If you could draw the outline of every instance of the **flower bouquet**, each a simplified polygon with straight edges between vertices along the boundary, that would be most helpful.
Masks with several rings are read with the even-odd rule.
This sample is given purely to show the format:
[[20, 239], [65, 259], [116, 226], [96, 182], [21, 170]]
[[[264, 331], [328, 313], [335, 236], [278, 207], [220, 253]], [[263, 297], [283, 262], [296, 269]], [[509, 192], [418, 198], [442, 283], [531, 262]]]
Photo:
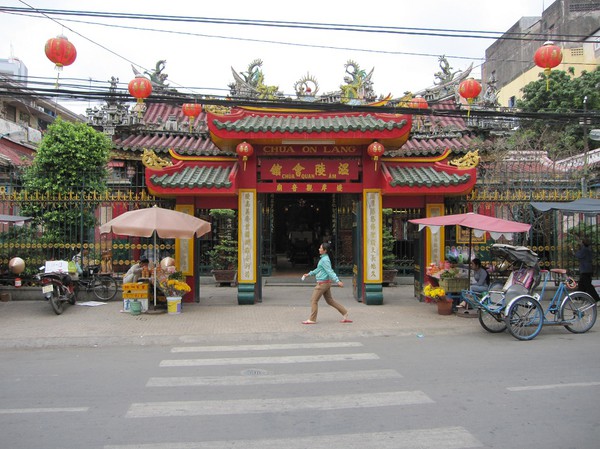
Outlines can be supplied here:
[[[444, 289], [440, 287], [433, 286], [429, 284], [424, 287], [423, 293], [427, 298], [431, 298], [431, 301], [436, 302], [446, 299], [446, 293]], [[425, 302], [430, 302], [429, 300]]]
[[161, 289], [167, 297], [181, 297], [185, 294], [191, 291], [190, 286], [183, 280], [184, 278], [180, 271], [176, 271], [161, 279], [158, 275], [159, 281], [159, 285]]

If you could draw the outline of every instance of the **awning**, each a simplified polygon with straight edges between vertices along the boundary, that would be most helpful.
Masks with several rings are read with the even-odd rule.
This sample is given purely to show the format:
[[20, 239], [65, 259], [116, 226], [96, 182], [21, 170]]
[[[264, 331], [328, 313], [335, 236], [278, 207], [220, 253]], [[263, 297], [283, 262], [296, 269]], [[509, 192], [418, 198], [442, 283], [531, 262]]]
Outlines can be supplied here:
[[555, 210], [570, 213], [581, 213], [595, 215], [600, 213], [600, 199], [583, 198], [570, 202], [530, 202], [531, 206], [540, 211], [545, 212], [551, 210]]
[[13, 224], [17, 226], [21, 226], [26, 222], [32, 220], [32, 217], [21, 216], [17, 215], [12, 215], [0, 214], [0, 224]]

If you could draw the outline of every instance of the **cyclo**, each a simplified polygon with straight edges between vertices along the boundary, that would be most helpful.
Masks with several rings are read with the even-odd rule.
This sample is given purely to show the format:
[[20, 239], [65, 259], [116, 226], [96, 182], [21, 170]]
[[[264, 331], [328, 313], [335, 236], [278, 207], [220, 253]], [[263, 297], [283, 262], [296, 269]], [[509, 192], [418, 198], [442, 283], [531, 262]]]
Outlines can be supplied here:
[[[574, 333], [585, 333], [594, 326], [597, 315], [597, 305], [589, 294], [575, 290], [576, 284], [567, 274], [565, 269], [540, 270], [538, 254], [525, 247], [502, 244], [494, 244], [490, 249], [492, 256], [499, 259], [498, 269], [510, 272], [506, 282], [493, 282], [487, 293], [479, 293], [464, 289], [461, 294], [462, 299], [478, 310], [479, 322], [484, 329], [492, 333], [500, 333], [507, 329], [512, 336], [520, 340], [531, 340], [539, 334], [543, 325], [559, 325]], [[545, 291], [550, 281], [555, 283], [556, 290], [545, 310], [542, 306]], [[543, 282], [540, 293], [534, 291], [539, 283]]]

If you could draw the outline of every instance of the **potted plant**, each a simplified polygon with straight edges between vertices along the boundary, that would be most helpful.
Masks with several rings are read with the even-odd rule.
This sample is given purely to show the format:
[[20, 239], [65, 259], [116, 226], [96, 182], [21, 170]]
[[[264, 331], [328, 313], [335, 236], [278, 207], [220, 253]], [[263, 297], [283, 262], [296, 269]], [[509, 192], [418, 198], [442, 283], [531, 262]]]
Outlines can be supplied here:
[[432, 286], [431, 284], [427, 284], [424, 288], [423, 293], [426, 297], [437, 304], [438, 310], [438, 314], [443, 315], [450, 315], [452, 312], [452, 300], [446, 297], [446, 293], [444, 289], [440, 287]]
[[235, 285], [237, 278], [238, 250], [237, 234], [235, 228], [236, 211], [232, 209], [212, 209], [208, 214], [214, 219], [214, 223], [217, 232], [218, 242], [214, 245], [212, 250], [207, 253], [212, 267], [212, 273], [215, 280], [219, 285]]
[[382, 210], [383, 217], [382, 242], [382, 260], [383, 278], [382, 285], [387, 286], [394, 283], [398, 271], [395, 267], [395, 262], [394, 245], [396, 240], [392, 233], [388, 222], [392, 214], [392, 209], [387, 208]]

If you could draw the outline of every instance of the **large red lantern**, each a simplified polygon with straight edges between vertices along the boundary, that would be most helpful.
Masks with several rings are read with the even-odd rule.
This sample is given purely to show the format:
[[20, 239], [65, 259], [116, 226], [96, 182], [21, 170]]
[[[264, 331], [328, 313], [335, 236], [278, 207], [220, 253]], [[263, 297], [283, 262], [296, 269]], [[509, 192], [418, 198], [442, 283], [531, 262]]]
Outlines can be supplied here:
[[459, 92], [460, 96], [466, 99], [469, 105], [467, 118], [470, 116], [470, 105], [473, 103], [474, 99], [478, 97], [482, 90], [481, 84], [473, 78], [469, 78], [469, 79], [462, 81], [459, 86]]
[[561, 48], [550, 41], [546, 41], [534, 54], [534, 61], [536, 65], [544, 69], [544, 73], [546, 77], [547, 90], [549, 90], [549, 76], [551, 72], [551, 69], [559, 65], [562, 61], [562, 53]]
[[246, 168], [246, 164], [248, 157], [249, 157], [253, 154], [254, 150], [252, 146], [248, 143], [244, 141], [237, 145], [236, 149], [236, 153], [240, 156], [242, 157], [244, 164], [244, 171]]
[[151, 81], [141, 75], [137, 75], [134, 79], [129, 82], [128, 87], [129, 92], [133, 97], [137, 99], [137, 103], [136, 107], [138, 111], [138, 115], [141, 116], [143, 109], [143, 105], [144, 99], [148, 97], [152, 92], [152, 86]]
[[367, 150], [368, 154], [375, 162], [375, 172], [377, 169], [377, 162], [379, 158], [383, 155], [385, 150], [384, 146], [380, 143], [376, 141], [375, 141], [368, 146]]
[[[426, 99], [419, 95], [419, 96], [414, 97], [409, 103], [409, 108], [416, 109], [428, 109], [429, 106], [426, 100]], [[423, 120], [422, 115], [418, 114], [417, 117], [417, 128], [420, 129], [423, 123]]]
[[65, 36], [58, 36], [58, 37], [49, 39], [45, 45], [45, 53], [49, 60], [55, 63], [55, 68], [60, 71], [65, 66], [69, 66], [74, 62], [77, 56], [77, 52], [75, 47]]
[[185, 116], [189, 117], [189, 122], [190, 134], [192, 131], [193, 123], [194, 119], [200, 115], [202, 108], [200, 104], [194, 103], [187, 103], [182, 105], [182, 111]]

